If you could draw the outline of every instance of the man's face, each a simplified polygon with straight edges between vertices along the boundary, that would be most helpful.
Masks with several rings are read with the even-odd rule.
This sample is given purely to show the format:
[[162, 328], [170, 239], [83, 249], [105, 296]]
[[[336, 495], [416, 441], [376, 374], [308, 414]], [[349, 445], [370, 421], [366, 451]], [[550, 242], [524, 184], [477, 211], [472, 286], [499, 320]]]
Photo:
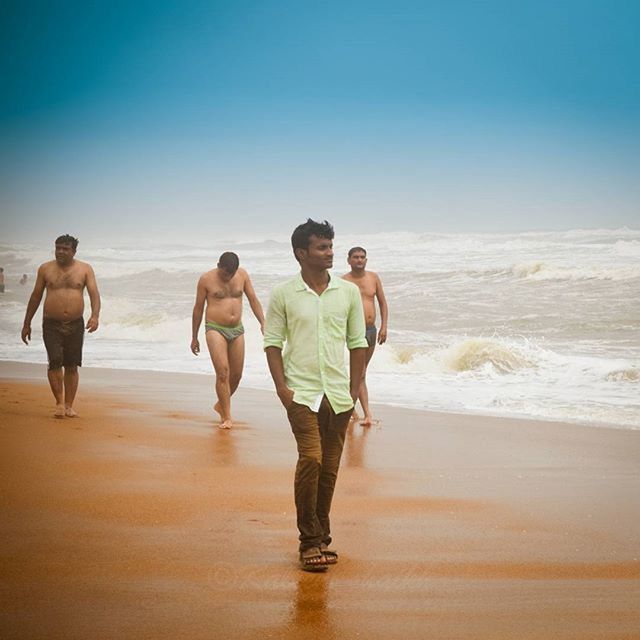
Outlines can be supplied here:
[[68, 265], [73, 260], [76, 250], [69, 244], [55, 243], [55, 257], [58, 264], [63, 265]]
[[309, 245], [307, 250], [301, 250], [301, 260], [307, 266], [317, 270], [323, 270], [332, 268], [333, 264], [333, 241], [329, 239], [311, 235], [309, 239]]
[[361, 271], [365, 269], [367, 262], [367, 258], [365, 253], [361, 251], [355, 251], [349, 256], [347, 261], [351, 268], [355, 271]]

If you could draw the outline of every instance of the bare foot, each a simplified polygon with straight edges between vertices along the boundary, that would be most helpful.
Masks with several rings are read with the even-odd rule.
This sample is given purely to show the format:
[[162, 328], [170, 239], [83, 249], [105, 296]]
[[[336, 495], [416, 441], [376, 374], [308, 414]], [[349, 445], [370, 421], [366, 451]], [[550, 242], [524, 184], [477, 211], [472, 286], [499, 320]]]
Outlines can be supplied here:
[[368, 427], [372, 426], [373, 422], [371, 416], [369, 416], [365, 415], [363, 419], [359, 422], [360, 426]]
[[78, 413], [71, 407], [70, 406], [65, 408], [65, 415], [68, 417], [73, 418], [78, 417]]
[[58, 419], [60, 419], [64, 418], [65, 414], [65, 409], [64, 405], [60, 404], [61, 405], [56, 405], [56, 408], [54, 413], [54, 417]]
[[214, 405], [214, 411], [219, 414], [220, 418], [220, 422], [218, 426], [221, 429], [231, 429], [233, 424], [231, 418], [225, 418], [222, 414], [219, 401]]

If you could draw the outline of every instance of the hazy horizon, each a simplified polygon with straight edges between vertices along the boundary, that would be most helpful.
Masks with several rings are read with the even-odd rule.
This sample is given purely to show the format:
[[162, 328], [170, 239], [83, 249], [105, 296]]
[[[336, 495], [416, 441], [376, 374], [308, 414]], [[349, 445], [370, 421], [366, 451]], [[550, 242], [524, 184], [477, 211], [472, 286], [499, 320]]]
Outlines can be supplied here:
[[137, 236], [162, 239], [286, 233], [306, 218], [329, 219], [340, 233], [405, 231], [465, 233], [636, 227], [640, 226], [640, 48], [635, 33], [640, 7], [631, 2], [503, 2], [329, 1], [320, 7], [274, 0], [229, 3], [60, 3], [53, 7], [14, 4], [4, 11], [1, 31], [8, 55], [0, 62], [5, 90], [0, 106], [0, 203], [5, 241], [48, 241], [66, 231], [86, 240]]

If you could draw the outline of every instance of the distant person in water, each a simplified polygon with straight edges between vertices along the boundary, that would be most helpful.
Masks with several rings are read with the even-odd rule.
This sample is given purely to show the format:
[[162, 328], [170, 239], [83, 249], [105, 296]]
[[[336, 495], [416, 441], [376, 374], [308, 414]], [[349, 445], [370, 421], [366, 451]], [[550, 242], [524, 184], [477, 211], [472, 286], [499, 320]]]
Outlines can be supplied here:
[[220, 428], [227, 429], [232, 428], [231, 405], [231, 397], [238, 387], [243, 372], [245, 346], [244, 341], [244, 328], [242, 322], [243, 294], [245, 294], [262, 331], [264, 330], [264, 313], [246, 270], [239, 268], [239, 258], [235, 253], [225, 252], [220, 257], [216, 268], [203, 274], [198, 281], [195, 305], [193, 309], [191, 351], [197, 356], [200, 351], [198, 336], [206, 301], [205, 335], [216, 377], [216, 392], [218, 400], [213, 409], [220, 415]]
[[28, 277], [27, 274], [23, 274], [19, 281], [20, 285], [25, 285], [27, 281]]
[[5, 290], [4, 269], [0, 267], [0, 293], [4, 293], [6, 291]]
[[31, 321], [38, 308], [46, 289], [43, 313], [43, 337], [48, 357], [48, 379], [56, 404], [54, 416], [58, 418], [78, 417], [73, 407], [79, 381], [78, 367], [82, 365], [82, 352], [85, 324], [83, 319], [84, 305], [84, 289], [88, 292], [91, 308], [91, 315], [85, 326], [90, 334], [98, 330], [101, 301], [94, 272], [89, 264], [75, 259], [78, 240], [70, 235], [62, 235], [55, 240], [55, 260], [44, 263], [39, 267], [34, 288], [28, 303], [21, 335], [23, 342], [27, 345], [31, 339]]
[[[366, 361], [358, 396], [364, 415], [359, 425], [366, 426], [371, 426], [373, 421], [369, 405], [368, 390], [366, 380], [366, 371], [377, 344], [383, 344], [387, 338], [388, 308], [381, 281], [378, 275], [374, 272], [366, 270], [367, 258], [367, 251], [361, 247], [354, 247], [349, 250], [347, 261], [352, 270], [343, 276], [344, 279], [357, 285], [361, 295], [365, 319], [367, 344]], [[376, 311], [375, 304], [376, 298], [380, 309], [381, 322], [379, 332], [375, 326], [376, 319]], [[354, 410], [354, 421], [359, 419]]]

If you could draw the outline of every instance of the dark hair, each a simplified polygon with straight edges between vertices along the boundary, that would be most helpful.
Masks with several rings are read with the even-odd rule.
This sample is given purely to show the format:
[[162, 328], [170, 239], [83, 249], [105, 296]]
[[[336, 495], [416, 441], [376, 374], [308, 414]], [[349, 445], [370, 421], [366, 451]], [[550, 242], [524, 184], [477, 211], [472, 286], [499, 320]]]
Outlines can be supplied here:
[[359, 246], [356, 246], [351, 248], [348, 252], [348, 257], [350, 258], [354, 252], [362, 252], [365, 254], [365, 258], [367, 255], [367, 251], [363, 248]]
[[70, 245], [74, 251], [77, 249], [78, 239], [68, 234], [65, 234], [60, 236], [55, 240], [55, 244]]
[[239, 259], [236, 253], [230, 252], [224, 252], [220, 257], [218, 263], [218, 267], [223, 269], [229, 273], [234, 274], [237, 270], [239, 266]]
[[299, 262], [298, 256], [296, 254], [296, 249], [308, 249], [310, 238], [313, 234], [317, 237], [332, 240], [334, 237], [334, 230], [332, 225], [326, 220], [322, 223], [313, 220], [308, 217], [307, 222], [296, 227], [291, 237], [291, 240], [294, 256]]

